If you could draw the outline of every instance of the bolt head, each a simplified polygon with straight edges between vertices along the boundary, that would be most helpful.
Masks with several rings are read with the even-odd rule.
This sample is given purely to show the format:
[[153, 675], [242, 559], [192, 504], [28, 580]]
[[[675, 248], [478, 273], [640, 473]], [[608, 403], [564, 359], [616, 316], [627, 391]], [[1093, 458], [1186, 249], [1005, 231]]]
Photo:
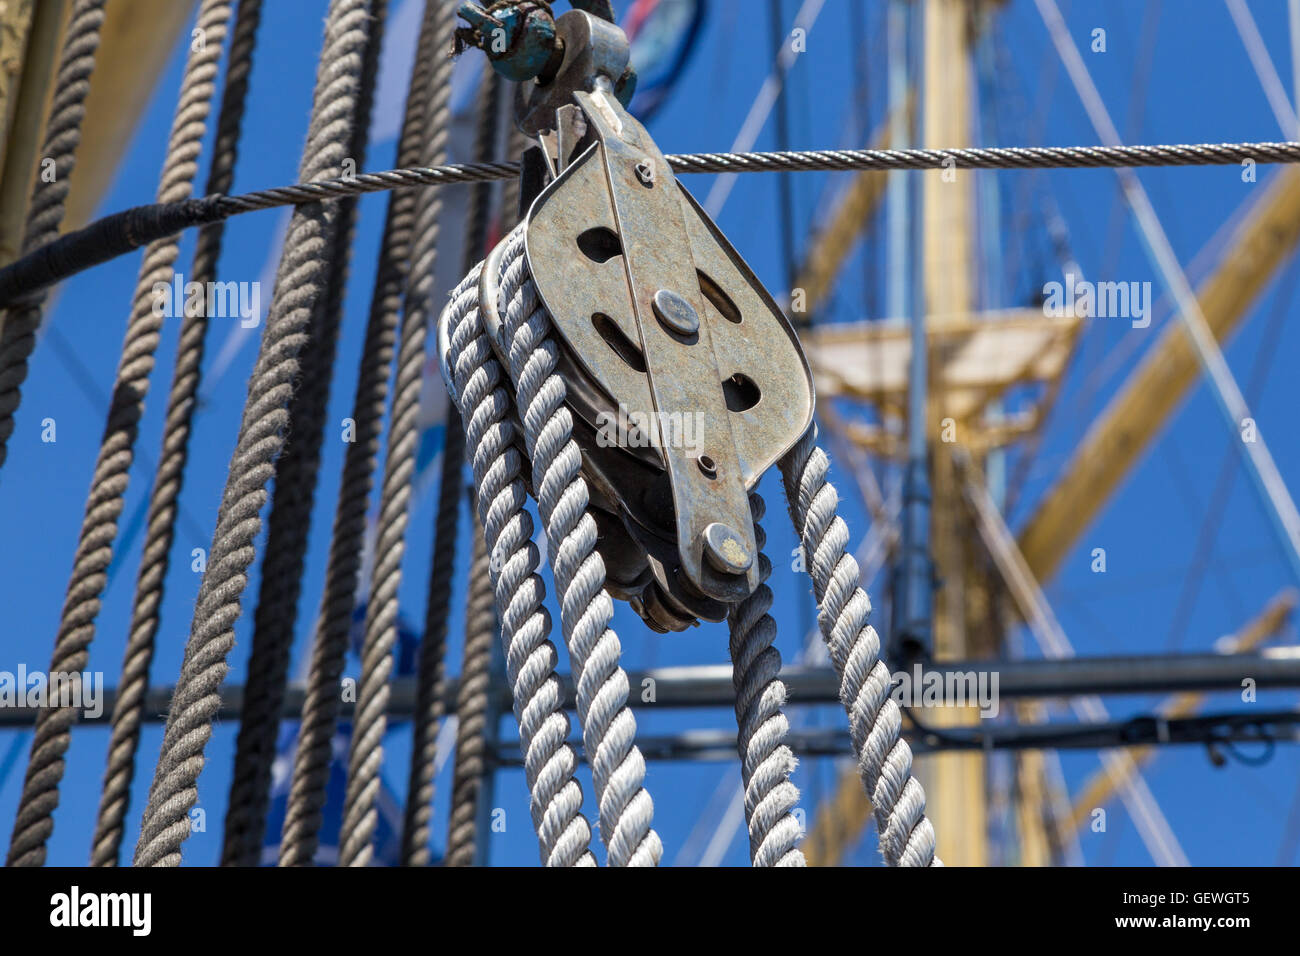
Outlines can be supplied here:
[[653, 164], [647, 159], [637, 163], [635, 167], [635, 173], [639, 181], [644, 185], [649, 187], [653, 186], [655, 177]]
[[666, 289], [662, 289], [655, 293], [652, 302], [653, 311], [662, 324], [671, 331], [683, 336], [691, 336], [698, 332], [700, 322], [698, 314], [689, 301], [679, 294]]
[[745, 546], [742, 538], [732, 527], [720, 522], [714, 522], [707, 525], [701, 535], [705, 557], [712, 566], [721, 573], [733, 575], [744, 574], [753, 565], [753, 556]]

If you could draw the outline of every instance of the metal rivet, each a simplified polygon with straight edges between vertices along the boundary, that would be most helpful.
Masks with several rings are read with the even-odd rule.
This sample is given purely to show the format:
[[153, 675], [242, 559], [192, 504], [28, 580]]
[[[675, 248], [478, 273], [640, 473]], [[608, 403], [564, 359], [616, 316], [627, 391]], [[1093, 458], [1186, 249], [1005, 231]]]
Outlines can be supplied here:
[[646, 159], [637, 163], [635, 167], [635, 172], [638, 179], [642, 184], [648, 187], [653, 187], [655, 178], [653, 165], [650, 160]]
[[699, 316], [689, 301], [676, 293], [666, 289], [661, 289], [653, 296], [652, 307], [657, 318], [671, 331], [683, 336], [690, 336], [696, 334], [699, 328]]
[[708, 478], [713, 479], [717, 477], [716, 463], [707, 455], [700, 455], [697, 460], [697, 465], [703, 474]]
[[740, 535], [727, 525], [719, 522], [714, 522], [707, 525], [701, 535], [705, 557], [716, 570], [725, 574], [738, 575], [745, 573], [752, 565], [753, 557], [745, 546]]

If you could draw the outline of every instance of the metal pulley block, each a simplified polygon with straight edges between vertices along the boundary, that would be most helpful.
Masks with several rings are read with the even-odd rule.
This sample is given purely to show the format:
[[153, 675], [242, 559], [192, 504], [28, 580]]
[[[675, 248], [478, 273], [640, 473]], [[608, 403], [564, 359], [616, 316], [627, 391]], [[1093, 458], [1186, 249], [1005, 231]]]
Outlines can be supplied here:
[[[521, 93], [520, 124], [541, 141], [554, 177], [534, 201], [526, 217], [525, 252], [536, 291], [551, 315], [561, 354], [557, 371], [563, 378], [598, 522], [609, 587], [657, 630], [682, 630], [699, 619], [720, 620], [759, 585], [759, 569], [748, 492], [810, 426], [815, 401], [810, 371], [792, 326], [748, 266], [674, 175], [649, 134], [614, 95], [614, 82], [627, 68], [627, 43], [620, 29], [575, 10], [556, 21], [565, 59], [552, 82]], [[497, 303], [494, 262], [483, 269], [482, 303]], [[500, 350], [499, 319], [484, 309], [485, 326]]]

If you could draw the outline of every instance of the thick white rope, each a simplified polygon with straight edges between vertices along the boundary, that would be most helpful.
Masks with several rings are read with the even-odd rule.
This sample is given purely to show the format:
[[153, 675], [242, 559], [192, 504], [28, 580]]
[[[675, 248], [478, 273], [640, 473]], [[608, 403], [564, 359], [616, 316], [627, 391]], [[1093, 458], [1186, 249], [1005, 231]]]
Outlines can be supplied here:
[[589, 849], [591, 827], [581, 812], [582, 791], [573, 775], [578, 758], [567, 742], [570, 726], [556, 672], [557, 650], [549, 640], [550, 618], [542, 603], [546, 591], [537, 571], [541, 555], [532, 540], [533, 522], [525, 507], [527, 497], [518, 432], [507, 416], [512, 404], [510, 385], [487, 340], [477, 305], [481, 263], [454, 289], [449, 320], [451, 366], [476, 489], [475, 506], [491, 559], [489, 564], [514, 703], [530, 796], [530, 812], [539, 838], [542, 860], [546, 866], [595, 866], [595, 860]]
[[846, 549], [849, 539], [847, 527], [837, 514], [838, 494], [826, 478], [830, 463], [827, 454], [816, 445], [812, 427], [780, 463], [791, 518], [801, 541], [819, 610], [818, 623], [834, 667], [841, 680], [840, 698], [849, 717], [851, 739], [865, 790], [872, 803], [882, 856], [890, 866], [920, 866], [943, 865], [935, 856], [935, 834], [925, 814], [925, 792], [912, 773], [912, 754], [901, 734], [901, 711], [890, 695], [892, 675], [880, 656], [880, 641], [869, 621], [871, 601], [859, 585], [859, 567]]
[[[560, 600], [563, 631], [570, 652], [585, 746], [593, 769], [601, 826], [611, 865], [657, 865], [663, 847], [651, 826], [653, 804], [643, 785], [645, 762], [635, 744], [635, 720], [627, 707], [628, 681], [619, 663], [621, 648], [611, 627], [612, 601], [604, 590], [605, 568], [595, 545], [597, 536], [562, 378], [555, 373], [558, 352], [549, 317], [527, 272], [522, 226], [506, 237], [500, 268], [503, 336]], [[860, 586], [857, 564], [847, 552], [848, 530], [837, 514], [838, 496], [826, 478], [830, 462], [810, 430], [781, 462], [791, 516], [802, 541], [819, 608], [819, 626], [838, 674], [858, 765], [876, 817], [882, 855], [889, 865], [936, 866], [934, 831], [925, 814], [925, 793], [912, 773], [912, 754], [901, 734], [901, 712], [890, 696], [891, 674], [880, 658], [880, 640], [868, 622], [872, 604]], [[536, 552], [526, 511], [517, 436], [506, 418], [512, 406], [476, 307], [479, 267], [453, 292], [451, 357], [493, 568], [515, 564], [515, 575], [500, 574], [495, 582], [499, 607], [523, 596], [530, 618], [540, 618], [543, 651], [532, 696], [546, 699], [532, 714], [551, 722], [558, 765], [547, 763], [560, 787], [542, 788], [542, 766], [528, 763], [534, 813], [545, 855], [557, 832], [546, 828], [551, 801], [576, 793], [569, 821], [580, 820], [580, 791], [572, 780], [572, 753], [563, 742], [568, 723], [559, 707], [553, 648], [546, 639]], [[796, 846], [801, 830], [792, 812], [799, 794], [788, 778], [795, 762], [783, 740], [787, 728], [770, 608], [771, 592], [764, 584], [730, 613], [740, 746], [753, 864], [799, 866], [805, 861]], [[527, 760], [542, 726], [536, 720], [525, 730], [531, 697], [520, 684], [516, 657], [509, 662]], [[504, 536], [520, 547], [507, 555], [499, 542]], [[756, 497], [751, 503], [757, 525], [764, 507]], [[514, 622], [502, 611], [508, 634]]]
[[565, 406], [566, 386], [555, 370], [559, 350], [551, 333], [551, 320], [529, 276], [524, 255], [524, 228], [519, 227], [507, 237], [501, 268], [502, 333], [508, 352], [511, 376], [517, 387], [516, 403], [523, 423], [540, 513], [548, 539], [550, 559], [560, 601], [562, 630], [570, 655], [586, 756], [592, 768], [599, 810], [600, 834], [606, 845], [610, 866], [656, 866], [662, 854], [662, 843], [652, 827], [653, 803], [644, 786], [645, 762], [635, 743], [636, 721], [627, 705], [628, 679], [620, 665], [621, 645], [611, 626], [614, 604], [604, 588], [607, 573], [601, 555], [596, 551], [597, 527], [588, 509], [589, 491], [581, 472], [581, 452], [572, 437], [572, 416]]

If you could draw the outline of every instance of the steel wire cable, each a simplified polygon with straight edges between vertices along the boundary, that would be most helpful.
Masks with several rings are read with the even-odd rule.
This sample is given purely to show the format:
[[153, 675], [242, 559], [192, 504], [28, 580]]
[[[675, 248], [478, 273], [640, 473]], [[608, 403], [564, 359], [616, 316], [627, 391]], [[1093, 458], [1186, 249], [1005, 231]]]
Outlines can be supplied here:
[[[1300, 162], [1300, 142], [1249, 142], [1243, 143], [1052, 147], [988, 147], [769, 151], [668, 154], [665, 158], [675, 173], [686, 173], [968, 169], [1123, 168], [1217, 165], [1237, 165], [1248, 160], [1263, 164]], [[519, 174], [519, 163], [505, 162], [403, 168], [359, 175], [354, 179], [302, 183], [216, 199], [218, 208], [227, 215], [353, 194], [416, 186], [510, 178]]]
[[[153, 239], [187, 227], [253, 211], [378, 191], [512, 178], [520, 172], [518, 162], [405, 167], [342, 179], [310, 181], [232, 196], [213, 195], [163, 207], [138, 207], [118, 213], [25, 256], [0, 271], [0, 306], [8, 305], [37, 290]], [[871, 149], [770, 152], [669, 154], [664, 158], [677, 173], [724, 173], [883, 170], [1128, 168], [1289, 163], [1300, 163], [1300, 142], [1241, 142], [1161, 145], [1042, 147], [976, 147], [945, 149]]]
[[[192, 627], [164, 732], [163, 742], [135, 854], [135, 865], [179, 866], [181, 845], [190, 833], [189, 812], [197, 800], [197, 784], [220, 701], [220, 688], [228, 670], [227, 657], [234, 643], [234, 627], [262, 523], [260, 516], [288, 424], [288, 407], [299, 371], [298, 355], [304, 345], [312, 314], [325, 293], [336, 210], [332, 204], [319, 203], [297, 210], [290, 221], [271, 302], [218, 515], [212, 547], [197, 599]], [[331, 0], [301, 170], [304, 178], [339, 175], [352, 141], [350, 123], [355, 113], [368, 26], [368, 5], [362, 0]]]
[[[357, 213], [358, 196], [338, 201], [327, 290], [312, 319], [308, 339], [300, 356], [302, 371], [289, 408], [289, 436], [277, 469], [268, 525], [233, 771], [225, 818], [222, 865], [249, 866], [258, 864], [264, 840], [273, 765], [277, 752], [280, 724], [318, 479], [321, 452]], [[375, 88], [387, 16], [388, 0], [371, 0], [370, 20], [348, 158], [360, 166], [365, 162]]]
[[[137, 280], [110, 403], [87, 498], [84, 515], [48, 674], [78, 675], [85, 670], [104, 591], [134, 456], [134, 449], [166, 311], [159, 308], [155, 287], [171, 285], [180, 244], [175, 236], [154, 241], [146, 248]], [[191, 194], [216, 85], [215, 81], [232, 6], [231, 0], [203, 0], [196, 20], [200, 42], [192, 44], [184, 69], [157, 193], [159, 203], [179, 202]], [[53, 830], [53, 813], [59, 802], [59, 789], [77, 710], [70, 706], [42, 709], [35, 721], [30, 758], [10, 847], [9, 862], [14, 865], [42, 865], [45, 857], [45, 844]]]
[[[148, 506], [147, 529], [132, 607], [132, 616], [113, 716], [108, 758], [92, 846], [92, 866], [117, 866], [138, 748], [150, 672], [177, 519], [209, 323], [206, 309], [186, 315], [182, 323], [165, 419], [161, 453]], [[233, 28], [207, 184], [208, 193], [229, 189], [238, 157], [247, 90], [263, 0], [240, 0]], [[225, 225], [217, 222], [200, 229], [193, 258], [192, 280], [204, 285], [215, 279]]]

